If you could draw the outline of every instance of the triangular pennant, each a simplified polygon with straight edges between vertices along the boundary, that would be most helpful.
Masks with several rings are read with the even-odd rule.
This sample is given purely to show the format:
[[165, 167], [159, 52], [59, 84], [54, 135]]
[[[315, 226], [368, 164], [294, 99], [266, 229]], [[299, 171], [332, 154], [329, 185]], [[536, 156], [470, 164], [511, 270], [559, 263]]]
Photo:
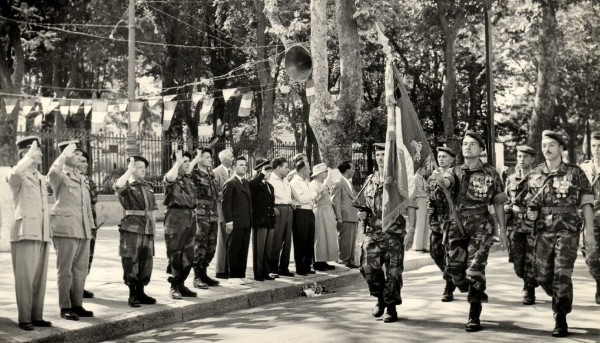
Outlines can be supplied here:
[[214, 98], [210, 97], [205, 97], [203, 100], [202, 108], [200, 112], [200, 116], [199, 123], [204, 123], [208, 117], [211, 111], [212, 106], [214, 101]]
[[43, 119], [43, 115], [38, 115], [34, 118], [33, 122], [33, 126], [36, 127], [40, 127], [42, 124]]
[[126, 99], [119, 99], [118, 102], [119, 111], [122, 112], [128, 111], [127, 110], [127, 109], [129, 101]]
[[99, 124], [104, 123], [104, 120], [108, 112], [108, 101], [97, 100], [92, 103], [92, 115], [91, 120], [92, 124]]
[[59, 99], [59, 108], [60, 112], [63, 117], [63, 119], [66, 119], [66, 117], [69, 113], [69, 111], [70, 103], [68, 99]]
[[129, 104], [129, 115], [130, 115], [129, 119], [130, 131], [135, 133], [139, 131], [140, 120], [142, 112], [143, 106], [143, 102], [139, 101], [134, 101]]
[[163, 130], [166, 131], [169, 129], [171, 121], [172, 118], [177, 105], [177, 101], [170, 101], [168, 102], [164, 102], [164, 106], [163, 125]]
[[12, 113], [17, 105], [19, 99], [15, 97], [7, 97], [3, 98], [5, 105], [5, 109], [7, 114], [12, 114]]
[[54, 101], [54, 98], [46, 97], [42, 97], [40, 100], [43, 114], [46, 115], [56, 108], [57, 107], [59, 103]]
[[307, 101], [310, 105], [311, 104], [314, 102], [315, 96], [315, 92], [314, 83], [313, 79], [308, 79], [310, 80], [307, 80], [305, 85], [306, 91]]
[[161, 98], [163, 98], [163, 102], [169, 102], [173, 100], [177, 95], [178, 94], [174, 94], [172, 95], [165, 95]]
[[72, 115], [77, 113], [82, 104], [82, 100], [71, 100], [70, 103], [69, 111]]
[[93, 105], [93, 100], [84, 100], [83, 103], [84, 111], [84, 115], [88, 116], [87, 115], [92, 109]]
[[252, 105], [253, 93], [254, 92], [248, 92], [244, 94], [243, 94], [238, 113], [239, 118], [240, 117], [246, 117], [250, 115]]
[[385, 29], [381, 23], [377, 22], [374, 25], [377, 32], [378, 38], [378, 43], [383, 46], [382, 47], [383, 52], [388, 56], [391, 52], [391, 48], [389, 44], [389, 40], [383, 32]]
[[23, 99], [22, 104], [22, 111], [21, 115], [25, 117], [26, 116], [29, 114], [35, 105], [35, 100], [33, 99]]
[[203, 99], [204, 94], [199, 92], [194, 92], [192, 95], [192, 102], [194, 105], [196, 104]]
[[236, 92], [237, 88], [231, 88], [229, 89], [223, 89], [222, 91], [225, 103], [226, 102], [231, 98], [235, 92]]
[[146, 100], [148, 100], [148, 106], [151, 107], [155, 106], [161, 98], [162, 97], [150, 97]]
[[119, 105], [120, 104], [114, 103], [109, 103], [107, 109], [108, 113], [115, 113], [120, 112]]
[[284, 94], [288, 94], [290, 91], [290, 87], [286, 85], [282, 85], [284, 86], [280, 86], [279, 89], [280, 93]]

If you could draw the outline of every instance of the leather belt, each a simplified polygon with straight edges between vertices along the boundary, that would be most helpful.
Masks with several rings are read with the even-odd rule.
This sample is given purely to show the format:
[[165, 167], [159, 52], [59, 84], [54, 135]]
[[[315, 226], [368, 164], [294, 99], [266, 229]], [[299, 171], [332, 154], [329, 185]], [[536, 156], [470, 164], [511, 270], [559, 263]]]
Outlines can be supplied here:
[[152, 211], [140, 210], [125, 210], [125, 215], [144, 216], [148, 216], [152, 214]]
[[298, 206], [297, 205], [296, 210], [306, 210], [311, 211], [313, 210], [312, 206], [309, 207], [305, 205], [303, 206]]
[[275, 204], [275, 206], [287, 206], [292, 207], [292, 205], [290, 204]]
[[573, 206], [563, 206], [559, 207], [541, 207], [540, 212], [545, 215], [550, 214], [565, 214], [570, 213], [577, 214], [577, 208]]
[[461, 212], [461, 213], [463, 217], [468, 217], [481, 214], [485, 214], [489, 212], [488, 211], [487, 207], [478, 207], [480, 208], [466, 209]]

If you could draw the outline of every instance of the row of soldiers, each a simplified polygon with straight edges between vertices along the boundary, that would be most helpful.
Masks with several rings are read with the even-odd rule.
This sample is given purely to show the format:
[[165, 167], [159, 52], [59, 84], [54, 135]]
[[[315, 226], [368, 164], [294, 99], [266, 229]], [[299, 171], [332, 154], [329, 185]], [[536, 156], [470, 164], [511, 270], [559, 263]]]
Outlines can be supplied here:
[[[546, 130], [542, 134], [541, 147], [545, 162], [532, 168], [536, 150], [527, 146], [518, 146], [516, 173], [508, 178], [506, 186], [497, 170], [480, 159], [485, 147], [485, 141], [473, 131], [466, 131], [461, 148], [465, 163], [454, 166], [455, 152], [447, 147], [438, 147], [437, 153], [438, 168], [432, 172], [428, 186], [430, 197], [430, 253], [446, 281], [442, 302], [453, 301], [455, 288], [466, 294], [470, 307], [465, 331], [472, 332], [481, 330], [480, 317], [483, 303], [487, 302], [485, 269], [493, 239], [494, 225], [498, 226], [500, 243], [509, 249], [509, 261], [513, 263], [517, 275], [524, 280], [523, 305], [535, 304], [535, 288], [539, 285], [552, 298], [555, 326], [551, 336], [564, 337], [568, 335], [567, 315], [572, 311], [573, 289], [571, 278], [578, 250], [580, 235], [583, 229], [586, 261], [597, 284], [596, 303], [600, 304], [600, 252], [596, 243], [600, 240], [600, 212], [597, 200], [600, 196], [600, 132], [593, 133], [591, 142], [594, 158], [578, 166], [567, 164], [562, 161], [562, 154], [568, 145], [560, 134]], [[396, 305], [402, 304], [401, 294], [406, 220], [402, 214], [387, 228], [382, 228], [383, 175], [377, 171], [366, 180], [365, 197], [369, 211], [362, 211], [359, 216], [367, 222], [367, 233], [363, 243], [360, 269], [367, 281], [371, 295], [378, 299], [372, 314], [378, 318], [385, 313], [384, 322], [397, 321]], [[378, 170], [383, 170], [385, 144], [375, 144]], [[415, 222], [415, 204], [410, 202], [407, 211], [409, 226]]]

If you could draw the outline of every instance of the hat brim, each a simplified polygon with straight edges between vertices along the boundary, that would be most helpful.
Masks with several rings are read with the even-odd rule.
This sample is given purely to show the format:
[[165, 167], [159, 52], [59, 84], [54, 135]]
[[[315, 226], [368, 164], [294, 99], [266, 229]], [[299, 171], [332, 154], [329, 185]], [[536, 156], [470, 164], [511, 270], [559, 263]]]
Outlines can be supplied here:
[[264, 161], [260, 163], [256, 166], [254, 168], [255, 171], [257, 171], [264, 167], [264, 166], [269, 164], [271, 161], [269, 160], [265, 160], [267, 161]]
[[326, 168], [325, 170], [316, 172], [313, 172], [311, 175], [311, 177], [314, 177], [320, 174], [324, 173], [328, 171]]

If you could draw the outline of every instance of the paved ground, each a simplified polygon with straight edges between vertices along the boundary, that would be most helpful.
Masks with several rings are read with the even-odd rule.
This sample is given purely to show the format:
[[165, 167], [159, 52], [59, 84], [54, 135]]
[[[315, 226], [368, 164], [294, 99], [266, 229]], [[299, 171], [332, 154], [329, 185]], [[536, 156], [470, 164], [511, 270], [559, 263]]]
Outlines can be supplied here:
[[[309, 298], [299, 298], [285, 302], [231, 313], [225, 315], [152, 330], [118, 340], [118, 342], [277, 342], [478, 342], [546, 342], [554, 340], [550, 335], [553, 325], [550, 298], [538, 291], [538, 303], [533, 306], [524, 306], [520, 304], [521, 283], [512, 271], [503, 252], [497, 252], [492, 255], [488, 269], [489, 286], [488, 291], [490, 304], [484, 304], [483, 321], [484, 331], [477, 333], [467, 333], [463, 330], [469, 308], [464, 295], [458, 295], [457, 300], [451, 303], [443, 303], [439, 301], [443, 285], [439, 273], [433, 265], [405, 274], [405, 286], [403, 292], [404, 304], [399, 307], [400, 322], [388, 324], [374, 318], [369, 314], [375, 302], [367, 293], [366, 284], [361, 280], [335, 294]], [[582, 342], [600, 342], [600, 306], [594, 303], [595, 286], [588, 273], [581, 255], [577, 261], [574, 278], [575, 288], [575, 300], [574, 311], [568, 318], [572, 335], [561, 341]]]

